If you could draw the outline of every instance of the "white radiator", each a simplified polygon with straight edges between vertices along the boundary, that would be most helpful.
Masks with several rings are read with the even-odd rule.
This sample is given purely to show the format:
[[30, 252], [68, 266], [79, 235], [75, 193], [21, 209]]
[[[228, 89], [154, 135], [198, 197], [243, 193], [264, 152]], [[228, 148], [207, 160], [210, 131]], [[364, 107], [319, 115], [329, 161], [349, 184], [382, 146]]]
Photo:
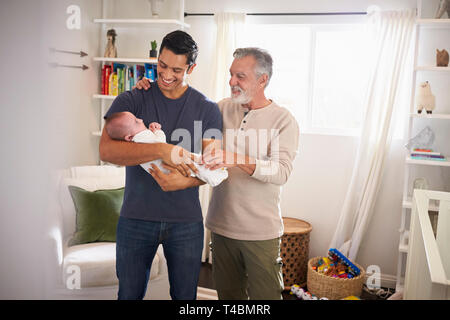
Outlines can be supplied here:
[[[405, 279], [404, 295], [404, 299], [417, 299], [430, 300], [428, 299], [450, 300], [450, 193], [416, 189], [413, 196], [412, 211]], [[439, 201], [439, 210], [435, 237], [428, 211], [430, 201]]]

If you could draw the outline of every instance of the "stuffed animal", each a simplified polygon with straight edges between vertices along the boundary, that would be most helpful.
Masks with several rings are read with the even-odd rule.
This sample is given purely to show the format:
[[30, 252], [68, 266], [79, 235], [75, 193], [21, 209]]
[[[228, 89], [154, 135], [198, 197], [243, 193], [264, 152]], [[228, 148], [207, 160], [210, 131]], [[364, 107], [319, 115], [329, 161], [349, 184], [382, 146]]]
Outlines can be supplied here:
[[115, 39], [117, 35], [115, 30], [113, 29], [111, 29], [107, 31], [107, 45], [105, 50], [104, 57], [115, 58], [117, 58], [117, 50], [115, 44]]
[[441, 0], [439, 4], [438, 10], [436, 12], [435, 19], [439, 19], [443, 16], [446, 11], [449, 19], [450, 17], [450, 0]]
[[447, 67], [449, 63], [449, 53], [444, 49], [440, 51], [437, 49], [435, 50], [437, 51], [436, 58], [436, 66], [440, 66]]
[[424, 109], [426, 110], [427, 114], [431, 114], [435, 107], [435, 96], [432, 94], [429, 82], [427, 81], [420, 84], [418, 90], [416, 97], [416, 104], [419, 115], [422, 111]]

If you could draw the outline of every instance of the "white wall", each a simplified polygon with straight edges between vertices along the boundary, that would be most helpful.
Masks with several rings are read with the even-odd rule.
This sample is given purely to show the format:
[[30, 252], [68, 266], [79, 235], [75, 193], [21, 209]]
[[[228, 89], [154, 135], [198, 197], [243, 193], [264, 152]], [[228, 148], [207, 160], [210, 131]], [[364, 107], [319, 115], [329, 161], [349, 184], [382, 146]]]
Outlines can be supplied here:
[[[42, 0], [33, 1], [19, 0], [14, 1], [1, 1], [0, 6], [1, 40], [0, 60], [2, 73], [0, 88], [2, 113], [0, 130], [2, 153], [1, 162], [0, 257], [0, 299], [43, 299], [45, 292], [44, 266], [46, 261], [47, 225], [49, 178], [52, 169], [81, 164], [95, 164], [98, 160], [98, 138], [91, 137], [90, 132], [97, 130], [98, 111], [91, 103], [91, 94], [98, 89], [98, 68], [91, 63], [91, 57], [97, 53], [99, 28], [90, 21], [100, 14], [100, 1], [78, 0], [64, 1]], [[66, 8], [71, 4], [77, 4], [81, 6], [82, 30], [66, 30]], [[49, 54], [49, 47], [66, 50], [85, 51], [90, 55], [84, 58], [66, 54]], [[87, 64], [90, 70], [60, 68], [56, 69], [49, 68], [48, 62], [71, 64]]]
[[[73, 51], [83, 51], [89, 55], [82, 58], [77, 55], [57, 53], [49, 53], [47, 59], [51, 62], [70, 65], [86, 65], [90, 68], [86, 70], [66, 68], [49, 68], [48, 72], [47, 97], [47, 103], [52, 106], [56, 123], [52, 123], [54, 143], [54, 150], [64, 150], [64, 152], [55, 152], [55, 163], [57, 167], [64, 168], [75, 165], [86, 165], [98, 163], [98, 145], [99, 139], [90, 133], [99, 130], [100, 102], [92, 99], [92, 95], [99, 92], [100, 88], [99, 80], [101, 64], [92, 60], [93, 56], [99, 56], [100, 52], [104, 48], [105, 44], [101, 42], [101, 28], [99, 24], [94, 24], [92, 19], [101, 17], [101, 1], [76, 0], [78, 1], [48, 1], [48, 19], [45, 23], [43, 32], [45, 43], [49, 46], [57, 49]], [[81, 30], [70, 30], [66, 28], [66, 21], [69, 16], [66, 12], [67, 7], [72, 4], [81, 7]]]

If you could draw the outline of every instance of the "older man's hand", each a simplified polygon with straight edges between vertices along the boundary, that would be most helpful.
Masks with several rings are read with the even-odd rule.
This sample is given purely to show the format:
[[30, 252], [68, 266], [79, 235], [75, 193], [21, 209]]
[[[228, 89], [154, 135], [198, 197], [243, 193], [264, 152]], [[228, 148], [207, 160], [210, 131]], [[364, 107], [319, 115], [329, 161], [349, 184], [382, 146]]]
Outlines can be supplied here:
[[205, 168], [207, 168], [211, 170], [215, 170], [224, 167], [228, 167], [228, 168], [236, 166], [238, 162], [237, 159], [237, 154], [230, 152], [224, 150], [219, 148], [207, 148], [203, 154], [202, 159], [202, 163], [205, 164]]
[[149, 79], [144, 77], [142, 79], [137, 82], [135, 86], [132, 87], [132, 89], [136, 89], [143, 90], [141, 89], [147, 90], [151, 87], [151, 83]]

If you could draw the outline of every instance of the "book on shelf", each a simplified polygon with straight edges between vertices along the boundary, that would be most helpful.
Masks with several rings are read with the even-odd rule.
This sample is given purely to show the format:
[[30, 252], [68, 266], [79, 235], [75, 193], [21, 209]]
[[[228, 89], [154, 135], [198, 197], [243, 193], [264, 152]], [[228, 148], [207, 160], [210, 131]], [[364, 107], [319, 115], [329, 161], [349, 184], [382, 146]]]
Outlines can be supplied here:
[[432, 155], [441, 155], [441, 153], [439, 152], [435, 152], [431, 149], [424, 149], [416, 148], [414, 149], [410, 152], [415, 154]]
[[152, 81], [152, 82], [156, 80], [156, 66], [155, 64], [145, 63], [144, 68], [145, 66], [145, 77]]
[[137, 82], [142, 79], [145, 75], [145, 66], [141, 65], [134, 65], [136, 77], [135, 76], [136, 82]]
[[131, 90], [132, 87], [145, 76], [153, 82], [156, 78], [156, 64], [146, 63], [143, 65], [137, 64], [129, 65], [118, 63], [113, 63], [110, 65], [105, 64], [102, 68], [101, 77], [101, 95], [109, 95], [116, 96], [125, 91]]
[[411, 151], [410, 155], [411, 159], [418, 160], [427, 160], [442, 161], [446, 161], [446, 157], [441, 154], [440, 152], [436, 152], [431, 149], [427, 149], [415, 148]]
[[436, 160], [445, 160], [446, 158], [444, 156], [440, 155], [430, 155], [414, 154], [415, 153], [411, 154], [411, 158], [416, 159], [421, 158], [419, 159]]

